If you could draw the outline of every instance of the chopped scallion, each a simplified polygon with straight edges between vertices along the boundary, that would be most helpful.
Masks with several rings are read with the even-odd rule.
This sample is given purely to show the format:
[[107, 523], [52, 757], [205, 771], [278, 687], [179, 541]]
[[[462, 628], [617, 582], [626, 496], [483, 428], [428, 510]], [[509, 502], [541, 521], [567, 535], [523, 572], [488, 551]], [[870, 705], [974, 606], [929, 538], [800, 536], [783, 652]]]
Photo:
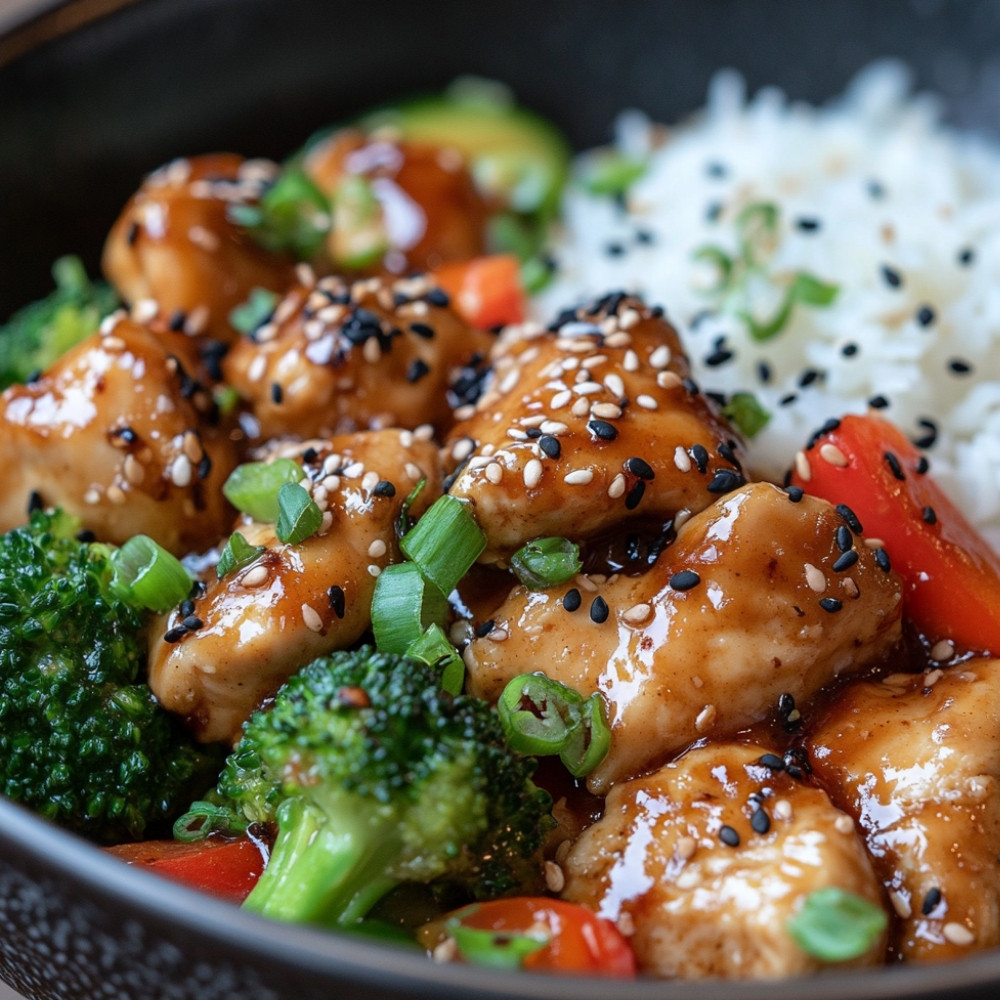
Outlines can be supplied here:
[[449, 595], [486, 547], [486, 538], [475, 519], [467, 502], [448, 495], [441, 497], [429, 508], [412, 529], [400, 540], [400, 546], [406, 557], [418, 566], [422, 575], [437, 586], [442, 593]]
[[278, 295], [270, 290], [255, 286], [250, 292], [246, 300], [231, 310], [229, 314], [229, 321], [233, 328], [242, 334], [249, 334], [267, 321], [270, 317], [278, 300]]
[[511, 557], [511, 569], [522, 584], [532, 590], [538, 590], [563, 583], [575, 576], [583, 567], [579, 557], [579, 547], [574, 543], [562, 537], [547, 537], [528, 542]]
[[422, 575], [417, 565], [410, 561], [387, 566], [377, 577], [372, 603], [372, 627], [378, 649], [384, 652], [406, 654], [412, 645], [420, 639], [430, 624], [444, 622], [448, 607], [445, 595]]
[[877, 942], [887, 925], [887, 915], [881, 907], [859, 896], [836, 887], [827, 887], [812, 892], [806, 897], [800, 910], [786, 921], [786, 928], [799, 947], [808, 954], [825, 962], [844, 962], [858, 957], [869, 951]]
[[321, 510], [305, 489], [299, 483], [285, 482], [278, 491], [278, 503], [279, 511], [275, 526], [275, 532], [280, 541], [289, 544], [298, 544], [313, 535], [322, 524], [323, 515]]
[[437, 622], [432, 622], [419, 637], [410, 643], [406, 650], [407, 655], [438, 668], [441, 672], [441, 689], [455, 696], [460, 693], [464, 684], [465, 666], [461, 656], [448, 639], [444, 631]]
[[111, 558], [115, 573], [115, 587], [125, 600], [153, 611], [163, 612], [178, 604], [187, 597], [191, 590], [193, 578], [179, 560], [148, 536], [140, 534], [132, 537], [113, 553]]
[[752, 438], [766, 426], [771, 417], [770, 412], [764, 408], [754, 394], [740, 391], [733, 394], [723, 407], [723, 413], [738, 430], [747, 438]]
[[445, 922], [446, 933], [453, 939], [460, 955], [466, 962], [487, 967], [512, 970], [522, 969], [525, 957], [547, 946], [550, 940], [548, 935], [538, 936], [471, 927], [463, 923], [463, 917], [475, 911], [473, 906], [456, 913]]
[[285, 483], [297, 483], [305, 476], [302, 469], [293, 459], [281, 458], [271, 462], [249, 462], [236, 467], [223, 485], [222, 490], [226, 498], [239, 510], [262, 522], [275, 523], [279, 515], [278, 492]]
[[219, 579], [250, 564], [265, 551], [265, 546], [252, 546], [241, 533], [237, 531], [230, 536], [215, 568]]

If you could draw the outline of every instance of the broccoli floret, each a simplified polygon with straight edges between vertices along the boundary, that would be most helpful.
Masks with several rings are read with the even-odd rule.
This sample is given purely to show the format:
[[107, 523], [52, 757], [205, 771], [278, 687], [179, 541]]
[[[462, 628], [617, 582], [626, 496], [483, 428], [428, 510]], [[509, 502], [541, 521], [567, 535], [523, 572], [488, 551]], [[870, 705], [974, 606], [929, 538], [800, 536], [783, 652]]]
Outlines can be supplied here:
[[222, 755], [198, 748], [140, 680], [145, 661], [144, 612], [128, 603], [113, 586], [112, 547], [79, 540], [79, 522], [64, 513], [35, 511], [28, 525], [0, 536], [0, 791], [63, 826], [104, 844], [139, 838], [173, 819], [197, 793], [216, 778]]
[[242, 739], [223, 770], [216, 794], [247, 822], [274, 822], [278, 831], [266, 871], [244, 905], [257, 912], [283, 920], [345, 926], [360, 920], [385, 893], [400, 884], [444, 881], [479, 899], [539, 888], [538, 850], [551, 827], [551, 798], [531, 781], [536, 762], [509, 751], [496, 712], [483, 700], [443, 692], [435, 669], [405, 656], [375, 652], [368, 647], [316, 659], [285, 684], [269, 709], [256, 712], [245, 725]]
[[28, 381], [35, 373], [46, 370], [57, 358], [97, 329], [101, 319], [115, 308], [118, 297], [106, 283], [92, 283], [88, 278], [82, 262], [73, 255], [57, 259], [51, 270], [57, 287], [48, 296], [21, 309], [0, 327], [0, 391], [11, 384]]

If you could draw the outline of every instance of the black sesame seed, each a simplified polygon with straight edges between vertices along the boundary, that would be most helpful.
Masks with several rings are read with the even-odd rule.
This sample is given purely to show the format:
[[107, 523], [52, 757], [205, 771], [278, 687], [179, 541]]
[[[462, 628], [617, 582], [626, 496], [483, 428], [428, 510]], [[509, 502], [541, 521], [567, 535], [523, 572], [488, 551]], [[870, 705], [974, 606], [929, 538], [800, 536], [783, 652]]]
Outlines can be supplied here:
[[861, 523], [851, 508], [845, 504], [838, 504], [835, 508], [836, 513], [842, 518], [847, 525], [855, 534], [859, 535], [863, 533], [863, 528]]
[[961, 266], [968, 266], [975, 260], [975, 251], [971, 248], [966, 247], [960, 250], [957, 257], [958, 261]]
[[36, 511], [40, 511], [44, 509], [44, 504], [40, 492], [36, 490], [32, 490], [29, 494], [26, 508], [28, 517]]
[[633, 235], [636, 242], [643, 245], [653, 245], [656, 241], [656, 236], [652, 231], [645, 229], [636, 229]]
[[806, 388], [812, 385], [822, 378], [823, 373], [816, 369], [809, 368], [803, 371], [799, 378], [798, 383], [800, 388]]
[[838, 429], [841, 423], [840, 419], [836, 418], [830, 418], [810, 436], [806, 446], [806, 450], [811, 450], [822, 437]]
[[577, 588], [571, 588], [564, 596], [562, 604], [565, 610], [569, 612], [575, 612], [581, 606], [582, 600], [580, 592]]
[[903, 280], [901, 275], [897, 270], [886, 264], [881, 265], [881, 274], [884, 280], [890, 287], [895, 288], [901, 287]]
[[175, 626], [167, 631], [164, 635], [163, 638], [166, 643], [173, 644], [177, 643], [187, 635], [187, 630], [182, 626]]
[[961, 358], [954, 358], [948, 361], [947, 368], [953, 374], [959, 376], [970, 375], [973, 371], [973, 367], [971, 363]]
[[646, 489], [646, 482], [640, 479], [636, 481], [625, 496], [625, 507], [629, 510], [634, 510], [642, 500]]
[[97, 536], [93, 532], [86, 528], [83, 528], [73, 536], [81, 545], [88, 545], [92, 542], [97, 542]]
[[198, 463], [196, 473], [199, 480], [203, 480], [207, 479], [211, 472], [212, 468], [212, 458], [207, 454], [205, 454]]
[[888, 408], [890, 404], [888, 399], [883, 395], [879, 394], [870, 398], [868, 401], [868, 405], [872, 408], [877, 410]]
[[608, 241], [604, 247], [604, 253], [610, 257], [619, 257], [626, 254], [626, 248], [621, 242], [615, 241]]
[[385, 480], [380, 480], [375, 486], [373, 490], [373, 494], [380, 497], [390, 498], [395, 496], [396, 492], [396, 487], [391, 481]]
[[548, 457], [554, 459], [558, 459], [561, 454], [561, 446], [559, 440], [555, 437], [551, 435], [542, 435], [538, 440], [538, 445], [541, 451]]
[[429, 304], [441, 307], [446, 307], [450, 305], [450, 297], [443, 289], [437, 288], [431, 288], [424, 297]]
[[709, 483], [706, 488], [708, 492], [716, 494], [724, 494], [732, 491], [744, 485], [745, 481], [744, 477], [739, 473], [728, 470], [720, 470], [715, 473], [713, 478]]
[[773, 372], [769, 363], [763, 360], [758, 362], [757, 369], [758, 377], [761, 383], [765, 385], [769, 384], [771, 381]]
[[729, 171], [727, 165], [720, 161], [709, 161], [705, 166], [705, 172], [707, 176], [716, 179], [722, 179], [728, 176]]
[[742, 465], [736, 453], [736, 445], [734, 441], [730, 440], [720, 444], [718, 448], [718, 453], [721, 458], [733, 466], [738, 470], [742, 470]]
[[921, 907], [921, 913], [925, 916], [929, 915], [940, 903], [942, 899], [942, 893], [938, 887], [932, 887], [925, 895]]
[[937, 524], [937, 515], [932, 506], [925, 506], [922, 511], [922, 520], [929, 525]]
[[331, 585], [327, 591], [327, 595], [329, 606], [340, 620], [344, 617], [346, 606], [345, 591], [338, 585]]
[[204, 624], [203, 620], [195, 615], [186, 615], [180, 624], [188, 631], [196, 631], [202, 628]]
[[633, 456], [627, 459], [624, 464], [626, 471], [642, 480], [653, 480], [655, 476], [654, 469], [642, 458]]
[[738, 832], [733, 827], [724, 824], [719, 831], [719, 838], [726, 846], [733, 847], [739, 846], [740, 842], [740, 837]]
[[689, 377], [687, 377], [682, 380], [683, 387], [692, 395], [696, 395], [700, 394], [700, 388], [697, 383]]
[[494, 629], [496, 624], [494, 619], [488, 619], [475, 628], [475, 633], [476, 637], [481, 638], [485, 637], [491, 633]]
[[794, 696], [787, 692], [779, 695], [777, 705], [779, 714], [786, 719], [795, 709], [796, 705]]
[[868, 181], [866, 187], [867, 192], [873, 200], [878, 200], [884, 197], [885, 193], [885, 187], [877, 180], [873, 179]]
[[605, 600], [599, 595], [592, 600], [589, 613], [592, 621], [599, 624], [605, 622], [609, 615], [609, 608]]
[[795, 403], [798, 397], [796, 393], [790, 393], [783, 396], [779, 399], [779, 405], [783, 407], [789, 406]]
[[705, 208], [705, 218], [706, 222], [713, 223], [717, 221], [720, 217], [724, 208], [723, 202], [717, 201], [709, 201]]
[[794, 503], [799, 503], [802, 499], [804, 495], [804, 491], [801, 487], [793, 486], [787, 486], [785, 491], [790, 501]]
[[428, 324], [419, 322], [412, 322], [409, 326], [410, 331], [421, 338], [430, 340], [434, 338], [435, 334], [435, 329]]
[[930, 306], [924, 305], [916, 312], [916, 320], [921, 327], [926, 327], [932, 324], [936, 317], [935, 311]]
[[893, 452], [885, 452], [883, 457], [891, 472], [894, 478], [901, 481], [905, 480], [905, 475], [898, 458]]
[[835, 535], [835, 539], [837, 546], [841, 552], [850, 551], [853, 547], [853, 536], [849, 528], [845, 525], [839, 525], [836, 530]]
[[784, 761], [787, 769], [793, 764], [797, 765], [801, 772], [807, 773], [811, 773], [812, 769], [809, 761], [808, 754], [802, 747], [790, 747], [784, 754]]
[[430, 367], [421, 359], [417, 358], [410, 363], [407, 369], [406, 378], [409, 383], [415, 383], [427, 375], [430, 371]]
[[921, 455], [916, 466], [916, 471], [918, 475], [923, 475], [927, 473], [930, 467], [930, 463], [926, 456]]
[[850, 342], [843, 345], [841, 351], [842, 356], [847, 357], [854, 357], [858, 355], [860, 349], [858, 343]]
[[195, 602], [189, 598], [182, 601], [178, 607], [178, 611], [182, 618], [185, 618], [193, 614], [195, 609]]
[[887, 552], [883, 547], [879, 547], [874, 550], [873, 554], [877, 566], [887, 573], [891, 571], [891, 562]]
[[832, 568], [834, 572], [842, 572], [854, 566], [859, 561], [859, 555], [856, 550], [852, 549], [841, 554], [833, 564]]
[[718, 367], [727, 363], [733, 359], [735, 353], [731, 350], [726, 348], [718, 348], [704, 358], [704, 364], [708, 367]]
[[699, 473], [703, 474], [707, 471], [707, 467], [709, 459], [709, 454], [706, 448], [700, 444], [695, 444], [688, 452], [695, 463]]
[[759, 808], [751, 815], [751, 826], [755, 833], [762, 835], [767, 834], [770, 829], [770, 818], [763, 809]]
[[785, 766], [783, 759], [772, 753], [764, 753], [757, 763], [766, 768], [773, 771], [783, 771]]
[[697, 572], [690, 570], [683, 570], [674, 574], [670, 577], [669, 584], [671, 588], [677, 591], [686, 591], [691, 589], [698, 585], [701, 581], [701, 577]]
[[832, 597], [825, 597], [819, 600], [819, 606], [829, 613], [835, 613], [841, 610], [843, 606], [842, 600]]
[[818, 231], [821, 226], [820, 220], [814, 217], [799, 217], [796, 221], [795, 225], [800, 231], [812, 233]]
[[589, 421], [587, 425], [589, 430], [599, 439], [607, 441], [612, 441], [616, 439], [618, 435], [618, 430], [612, 424], [607, 421], [595, 418]]

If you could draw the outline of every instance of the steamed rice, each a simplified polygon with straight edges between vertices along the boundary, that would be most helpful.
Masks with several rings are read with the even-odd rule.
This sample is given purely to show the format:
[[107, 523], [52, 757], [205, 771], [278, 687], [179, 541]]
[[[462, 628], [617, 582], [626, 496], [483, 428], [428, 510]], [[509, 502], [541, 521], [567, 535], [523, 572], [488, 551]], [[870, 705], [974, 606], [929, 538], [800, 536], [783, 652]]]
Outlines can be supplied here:
[[[633, 111], [619, 118], [616, 141], [619, 151], [648, 161], [646, 172], [622, 202], [589, 194], [578, 181], [566, 197], [564, 230], [554, 246], [557, 276], [538, 301], [543, 318], [602, 289], [624, 288], [663, 305], [685, 341], [701, 388], [711, 392], [752, 391], [772, 417], [751, 443], [750, 462], [758, 474], [779, 480], [811, 433], [827, 419], [876, 406], [926, 448], [936, 478], [996, 546], [1000, 540], [1000, 145], [944, 127], [938, 102], [927, 95], [912, 96], [906, 69], [897, 63], [880, 63], [863, 72], [836, 102], [819, 109], [788, 101], [778, 90], [765, 89], [749, 100], [739, 75], [723, 71], [712, 81], [705, 109], [683, 124], [665, 131]], [[832, 305], [796, 305], [785, 329], [768, 342], [753, 341], [742, 318], [713, 308], [708, 289], [715, 277], [694, 253], [706, 245], [732, 253], [737, 243], [735, 220], [745, 206], [763, 201], [777, 205], [779, 226], [768, 279], [755, 289], [753, 311], [768, 315], [792, 273], [805, 272], [839, 288]]]

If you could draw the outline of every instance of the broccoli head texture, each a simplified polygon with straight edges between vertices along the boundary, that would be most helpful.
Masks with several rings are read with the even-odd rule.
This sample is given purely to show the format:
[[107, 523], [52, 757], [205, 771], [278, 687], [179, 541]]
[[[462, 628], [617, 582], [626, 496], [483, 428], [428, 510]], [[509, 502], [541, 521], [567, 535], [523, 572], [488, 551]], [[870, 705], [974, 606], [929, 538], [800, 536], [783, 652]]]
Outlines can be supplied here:
[[64, 513], [34, 511], [29, 524], [0, 536], [0, 791], [55, 822], [102, 844], [137, 839], [172, 819], [217, 773], [222, 756], [197, 747], [141, 680], [145, 660], [144, 613], [126, 602], [113, 587], [112, 547], [78, 539], [79, 522]]
[[539, 849], [551, 827], [551, 798], [531, 781], [536, 763], [509, 750], [496, 712], [484, 700], [443, 692], [435, 668], [404, 656], [377, 652], [368, 647], [316, 659], [286, 683], [269, 708], [253, 714], [219, 781], [216, 795], [247, 823], [272, 821], [278, 830], [267, 869], [245, 906], [278, 919], [343, 926], [361, 919], [381, 896], [401, 883], [446, 880], [478, 899], [539, 888]]

